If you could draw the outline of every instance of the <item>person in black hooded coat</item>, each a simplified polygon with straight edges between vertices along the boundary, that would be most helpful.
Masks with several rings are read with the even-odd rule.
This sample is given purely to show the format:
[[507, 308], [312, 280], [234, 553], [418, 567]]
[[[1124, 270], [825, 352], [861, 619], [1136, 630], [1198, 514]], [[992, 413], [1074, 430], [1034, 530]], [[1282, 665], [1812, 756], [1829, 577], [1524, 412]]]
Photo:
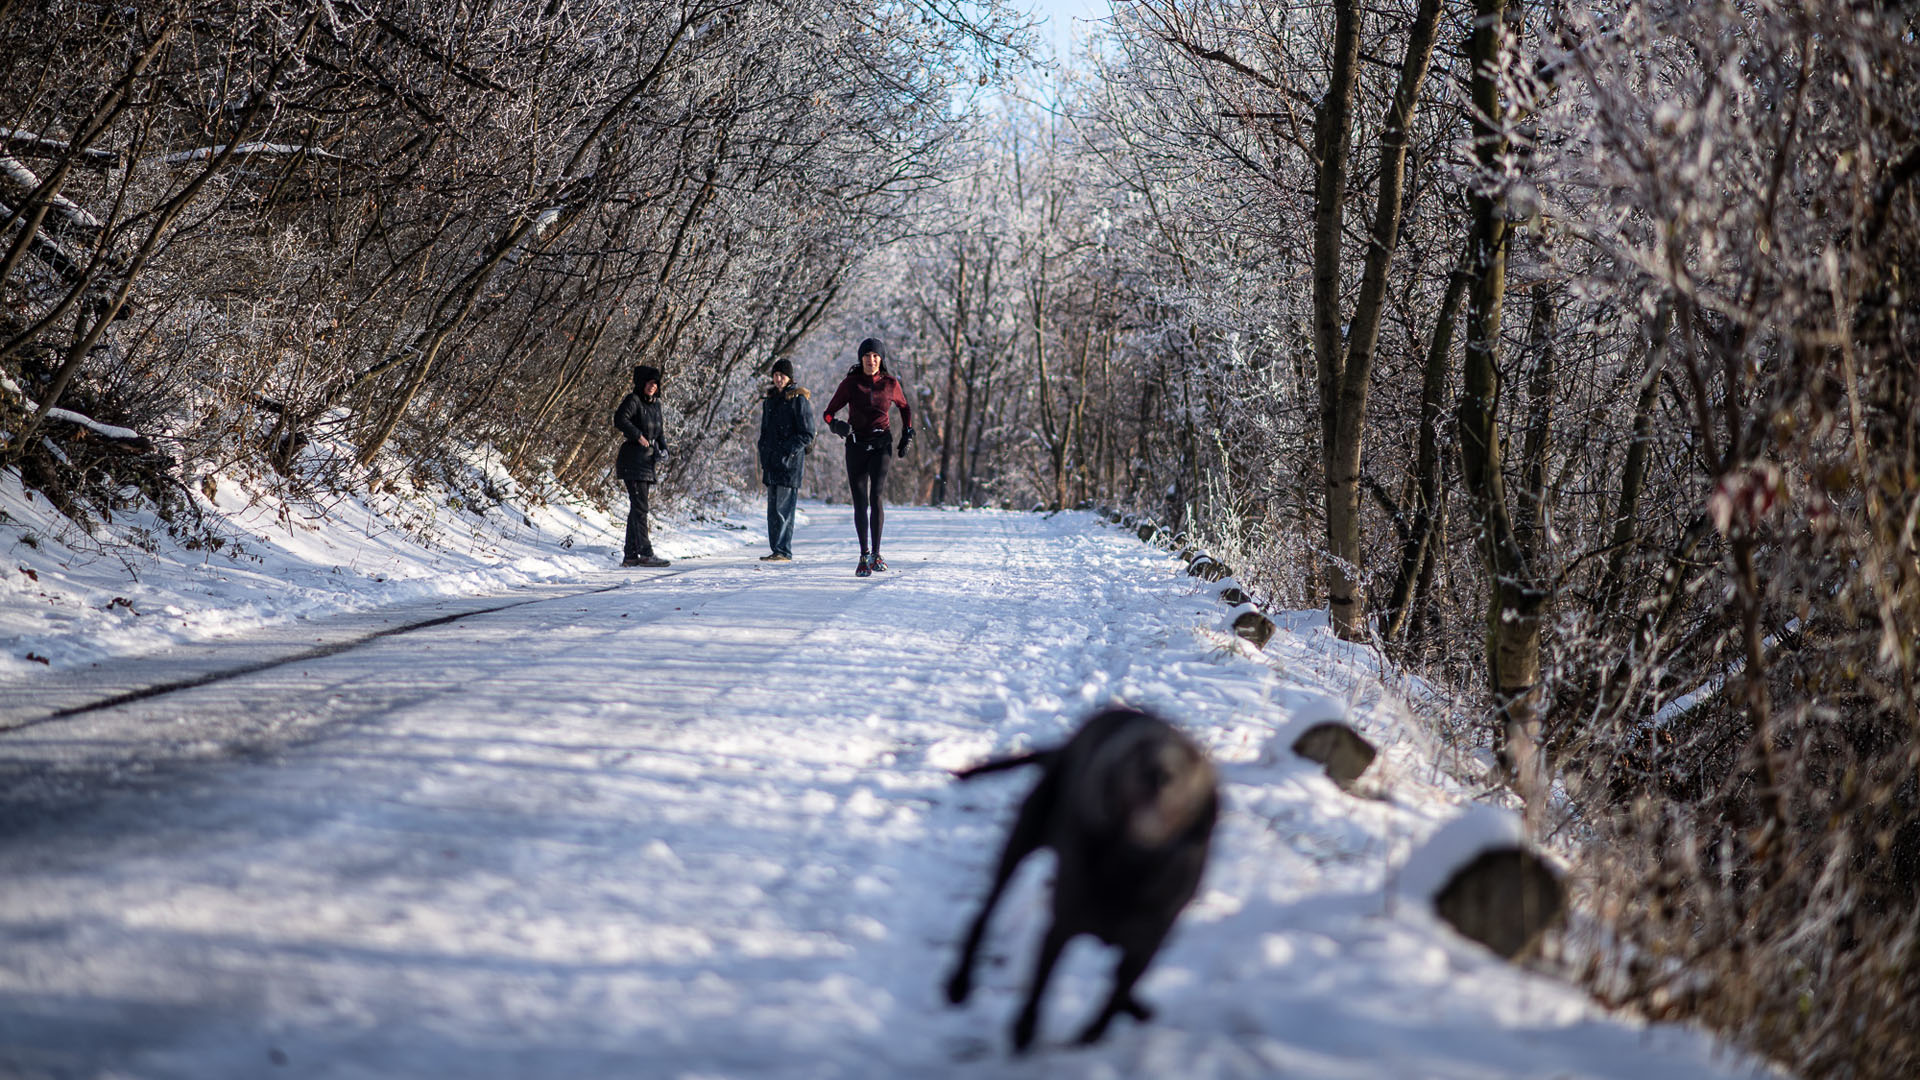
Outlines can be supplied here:
[[638, 365], [633, 370], [633, 392], [624, 397], [614, 412], [613, 423], [624, 437], [616, 462], [616, 474], [626, 487], [629, 501], [622, 566], [664, 567], [670, 562], [653, 554], [647, 523], [649, 489], [656, 480], [656, 465], [668, 456], [659, 395], [661, 372], [651, 365]]
[[788, 562], [792, 559], [791, 542], [798, 490], [802, 482], [806, 452], [815, 435], [808, 392], [792, 382], [792, 363], [783, 357], [772, 364], [769, 389], [765, 395], [758, 441], [758, 450], [763, 479], [768, 489], [768, 528], [771, 553], [761, 561]]

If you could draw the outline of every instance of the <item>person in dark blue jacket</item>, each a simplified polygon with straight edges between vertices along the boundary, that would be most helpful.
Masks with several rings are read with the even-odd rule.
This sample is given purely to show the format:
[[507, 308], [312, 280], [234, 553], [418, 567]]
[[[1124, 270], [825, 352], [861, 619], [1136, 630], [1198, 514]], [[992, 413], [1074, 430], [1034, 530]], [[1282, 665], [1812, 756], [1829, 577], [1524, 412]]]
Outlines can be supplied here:
[[668, 457], [659, 398], [661, 371], [650, 365], [638, 365], [633, 370], [633, 392], [625, 396], [615, 410], [612, 422], [624, 437], [616, 462], [616, 474], [625, 485], [629, 498], [629, 508], [626, 524], [623, 567], [665, 567], [669, 561], [656, 556], [652, 549], [647, 523], [649, 490], [656, 478], [656, 465]]
[[768, 490], [768, 530], [771, 553], [760, 560], [783, 563], [792, 561], [791, 544], [798, 490], [801, 485], [806, 452], [815, 435], [807, 391], [793, 382], [791, 362], [783, 357], [772, 364], [769, 388], [763, 400], [758, 449], [763, 480]]

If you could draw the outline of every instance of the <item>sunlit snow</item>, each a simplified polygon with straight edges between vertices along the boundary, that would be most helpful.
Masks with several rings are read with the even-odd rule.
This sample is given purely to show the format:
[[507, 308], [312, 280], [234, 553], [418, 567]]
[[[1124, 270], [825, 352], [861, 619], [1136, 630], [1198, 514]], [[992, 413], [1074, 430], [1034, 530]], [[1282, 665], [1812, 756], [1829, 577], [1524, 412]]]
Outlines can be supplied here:
[[[1467, 808], [1430, 735], [1378, 685], [1366, 654], [1332, 640], [1311, 616], [1291, 616], [1261, 657], [1221, 633], [1226, 609], [1175, 560], [1086, 515], [889, 510], [888, 573], [856, 580], [847, 509], [813, 506], [790, 567], [757, 563], [755, 546], [720, 547], [656, 573], [554, 566], [530, 602], [360, 644], [331, 655], [16, 730], [0, 738], [0, 760], [91, 779], [9, 811], [0, 897], [0, 1074], [53, 1077], [891, 1077], [1733, 1077], [1753, 1072], [1702, 1034], [1610, 1015], [1570, 984], [1512, 967], [1447, 931], [1397, 879], [1409, 856]], [[995, 920], [972, 1001], [949, 1009], [939, 986], [1028, 776], [1012, 772], [957, 785], [947, 771], [992, 752], [1059, 741], [1091, 707], [1113, 700], [1153, 708], [1186, 727], [1221, 762], [1227, 803], [1205, 884], [1140, 990], [1160, 1014], [1146, 1026], [1123, 1020], [1095, 1049], [1064, 1045], [1104, 993], [1110, 958], [1091, 942], [1076, 943], [1053, 984], [1036, 1053], [1014, 1060], [1006, 1039], [1045, 913], [1045, 860], [1026, 867]], [[1347, 714], [1383, 751], [1382, 799], [1350, 797], [1275, 740], [1300, 722]], [[9, 668], [5, 724], [33, 721], [37, 686], [84, 694], [89, 668]], [[137, 777], [102, 766], [118, 760], [152, 765]], [[1460, 828], [1468, 850], [1495, 826]]]

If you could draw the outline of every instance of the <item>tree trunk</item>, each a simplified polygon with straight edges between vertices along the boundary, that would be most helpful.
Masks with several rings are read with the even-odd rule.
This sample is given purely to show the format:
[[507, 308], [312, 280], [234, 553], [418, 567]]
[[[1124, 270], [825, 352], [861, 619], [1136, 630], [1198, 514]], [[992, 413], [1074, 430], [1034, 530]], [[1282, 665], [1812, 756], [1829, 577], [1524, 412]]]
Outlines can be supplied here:
[[1649, 362], [1642, 380], [1632, 424], [1632, 437], [1622, 470], [1619, 495], [1610, 542], [1610, 552], [1604, 578], [1597, 593], [1596, 614], [1605, 619], [1618, 604], [1625, 585], [1626, 565], [1638, 533], [1638, 503], [1645, 485], [1652, 434], [1652, 413], [1658, 399], [1666, 342], [1671, 329], [1673, 310], [1671, 304], [1662, 302], [1654, 317]]
[[1339, 399], [1343, 382], [1344, 350], [1341, 338], [1340, 265], [1355, 73], [1359, 50], [1357, 0], [1334, 0], [1335, 25], [1329, 84], [1318, 107], [1314, 135], [1316, 165], [1312, 295], [1314, 343], [1320, 402], [1323, 484], [1327, 511], [1326, 530], [1331, 565], [1327, 581], [1330, 621], [1342, 638], [1353, 634], [1352, 621], [1359, 604], [1357, 550], [1348, 549], [1347, 537], [1357, 535], [1357, 483], [1355, 487], [1354, 513], [1349, 515], [1338, 487], [1341, 468], [1336, 458]]
[[1446, 405], [1449, 367], [1454, 328], [1471, 273], [1464, 261], [1450, 276], [1427, 353], [1423, 377], [1416, 469], [1417, 492], [1412, 527], [1403, 547], [1394, 586], [1382, 617], [1382, 637], [1389, 642], [1399, 640], [1404, 632], [1416, 581], [1423, 572], [1430, 574], [1440, 479], [1439, 422]]
[[1487, 185], [1500, 171], [1507, 149], [1504, 106], [1499, 90], [1507, 0], [1477, 0], [1468, 46], [1471, 63], [1472, 133], [1480, 175], [1472, 195], [1471, 270], [1461, 398], [1458, 409], [1463, 481], [1471, 502], [1479, 547], [1489, 580], [1485, 652], [1494, 704], [1494, 743], [1501, 770], [1526, 803], [1530, 821], [1537, 824], [1544, 809], [1546, 774], [1539, 748], [1540, 646], [1546, 598], [1515, 532], [1502, 470], [1498, 365], [1508, 237], [1501, 192]]
[[[1390, 265], [1398, 241], [1403, 205], [1405, 159], [1418, 96], [1432, 54], [1440, 12], [1440, 0], [1422, 0], [1413, 24], [1391, 107], [1382, 128], [1380, 172], [1376, 209], [1353, 319], [1346, 337], [1344, 360], [1336, 365], [1338, 385], [1327, 470], [1326, 512], [1333, 569], [1329, 616], [1332, 627], [1344, 639], [1359, 637], [1366, 603], [1361, 591], [1360, 468], [1371, 368], [1378, 342]], [[1346, 31], [1355, 38], [1357, 51], [1357, 31], [1350, 25]], [[1325, 347], [1338, 350], [1338, 342]]]
[[931, 502], [936, 506], [943, 506], [947, 500], [952, 454], [954, 406], [958, 390], [960, 364], [966, 315], [966, 247], [963, 241], [958, 248], [955, 287], [954, 316], [949, 345], [949, 360], [942, 416], [939, 428], [940, 456]]
[[1557, 373], [1556, 331], [1557, 299], [1553, 284], [1535, 284], [1527, 338], [1534, 362], [1528, 385], [1527, 423], [1522, 440], [1522, 508], [1515, 521], [1515, 533], [1523, 555], [1531, 566], [1541, 567], [1541, 543], [1550, 522], [1550, 497], [1547, 460], [1551, 452], [1552, 409]]

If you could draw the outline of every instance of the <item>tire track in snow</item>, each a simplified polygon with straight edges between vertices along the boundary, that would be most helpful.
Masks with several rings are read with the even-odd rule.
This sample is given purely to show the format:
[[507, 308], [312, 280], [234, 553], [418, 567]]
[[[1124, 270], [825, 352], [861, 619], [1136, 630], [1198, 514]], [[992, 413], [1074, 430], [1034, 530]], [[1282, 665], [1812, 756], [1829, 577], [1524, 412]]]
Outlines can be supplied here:
[[15, 731], [161, 696], [256, 674], [282, 666], [323, 659], [379, 640], [532, 604], [565, 600], [626, 587], [622, 585], [612, 585], [557, 597], [541, 597], [519, 600], [485, 608], [432, 617], [376, 631], [348, 640], [331, 643], [284, 656], [205, 673], [189, 678], [150, 685], [86, 703], [65, 707], [41, 716], [0, 727], [0, 733]]
[[[374, 722], [392, 710], [421, 706], [461, 681], [442, 664], [425, 663], [401, 681], [356, 671], [357, 651], [373, 648], [417, 648], [430, 653], [436, 641], [463, 632], [452, 625], [480, 616], [528, 615], [527, 608], [595, 597], [619, 598], [634, 588], [667, 588], [656, 583], [708, 568], [695, 567], [633, 581], [417, 619], [295, 653], [215, 669], [188, 679], [152, 685], [0, 730], [0, 827], [17, 828], [112, 789], [155, 791], [220, 761], [269, 761], [344, 724]], [[676, 616], [664, 603], [659, 611], [627, 624], [628, 628]], [[543, 648], [538, 642], [524, 648], [523, 663], [536, 661]], [[193, 650], [198, 657], [213, 651], [203, 646]], [[566, 626], [570, 617], [551, 620]]]

